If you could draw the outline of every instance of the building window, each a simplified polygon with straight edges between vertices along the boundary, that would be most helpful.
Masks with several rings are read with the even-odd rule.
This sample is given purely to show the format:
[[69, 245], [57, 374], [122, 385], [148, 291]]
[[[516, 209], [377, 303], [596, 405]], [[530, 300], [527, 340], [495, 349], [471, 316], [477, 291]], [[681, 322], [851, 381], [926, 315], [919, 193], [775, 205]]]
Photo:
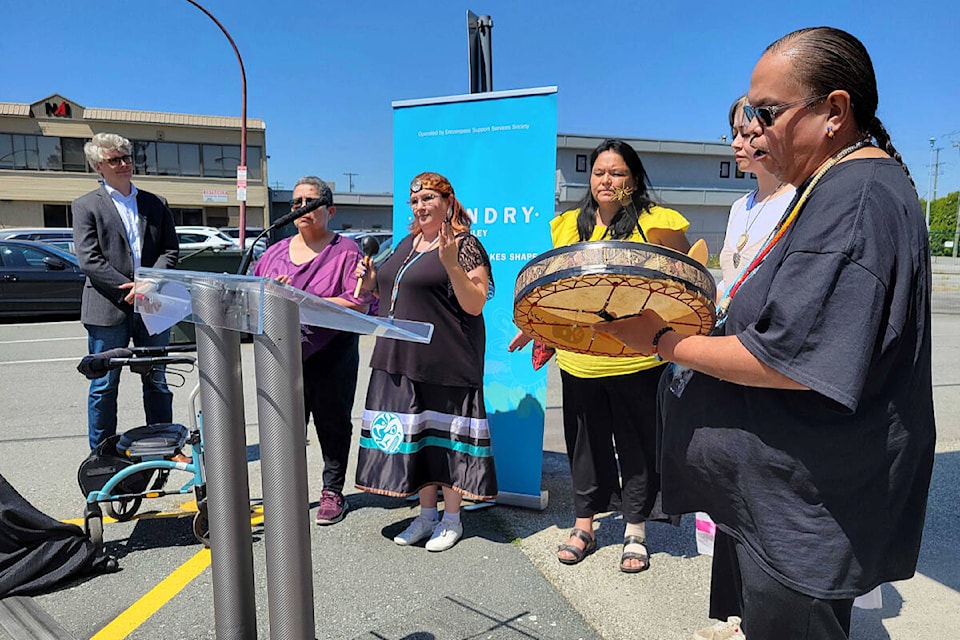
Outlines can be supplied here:
[[757, 175], [753, 172], [749, 172], [751, 173], [749, 175], [751, 179], [755, 180], [757, 179]]
[[44, 204], [43, 209], [44, 227], [72, 227], [72, 214], [70, 205], [62, 204]]
[[735, 169], [735, 177], [738, 179], [742, 179], [745, 177], [745, 173], [739, 169], [738, 165]]
[[171, 208], [176, 226], [203, 226], [203, 213], [202, 209], [196, 208]]
[[163, 175], [174, 176], [180, 174], [180, 169], [178, 153], [178, 146], [176, 143], [158, 142], [156, 144], [157, 170], [158, 175]]
[[181, 175], [188, 176], [201, 176], [200, 151], [200, 146], [197, 144], [179, 144], [179, 153], [180, 169]]
[[720, 161], [720, 178], [730, 178], [730, 161]]
[[157, 175], [157, 166], [156, 143], [149, 141], [133, 141], [133, 150], [135, 169], [136, 174], [149, 175]]
[[580, 172], [582, 173], [587, 172], [587, 154], [576, 154], [576, 172]]
[[60, 143], [62, 154], [62, 170], [70, 172], [89, 172], [93, 170], [88, 165], [83, 148], [86, 140], [81, 138], [60, 138]]
[[59, 138], [42, 136], [38, 138], [38, 149], [39, 169], [47, 171], [62, 171], [62, 157]]

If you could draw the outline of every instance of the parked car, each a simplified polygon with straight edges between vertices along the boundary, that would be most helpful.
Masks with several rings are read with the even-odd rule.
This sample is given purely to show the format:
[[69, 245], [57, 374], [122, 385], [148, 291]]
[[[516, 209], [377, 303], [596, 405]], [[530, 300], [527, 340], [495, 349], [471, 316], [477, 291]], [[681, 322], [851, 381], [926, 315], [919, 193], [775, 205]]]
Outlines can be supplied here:
[[373, 257], [374, 265], [378, 267], [392, 252], [392, 248], [393, 236], [392, 231], [374, 230], [355, 230], [350, 229], [337, 231], [342, 235], [346, 237], [350, 237], [362, 246], [361, 242], [364, 237], [371, 236], [377, 240], [380, 246], [379, 250]]
[[0, 229], [0, 239], [11, 239], [37, 241], [47, 242], [52, 241], [73, 241], [73, 229], [66, 227], [46, 227], [44, 228], [12, 228]]
[[0, 316], [9, 317], [79, 314], [85, 277], [79, 267], [76, 256], [53, 246], [37, 242], [21, 240], [0, 240]]
[[[261, 227], [246, 227], [245, 232], [245, 249], [249, 249], [254, 243], [259, 234], [265, 230]], [[219, 230], [225, 234], [232, 238], [239, 247], [240, 227], [224, 227]], [[257, 241], [254, 253], [254, 258], [259, 258], [267, 248], [267, 236]]]
[[206, 249], [239, 249], [239, 243], [223, 232], [213, 227], [201, 226], [178, 226], [176, 229], [182, 258], [191, 252]]

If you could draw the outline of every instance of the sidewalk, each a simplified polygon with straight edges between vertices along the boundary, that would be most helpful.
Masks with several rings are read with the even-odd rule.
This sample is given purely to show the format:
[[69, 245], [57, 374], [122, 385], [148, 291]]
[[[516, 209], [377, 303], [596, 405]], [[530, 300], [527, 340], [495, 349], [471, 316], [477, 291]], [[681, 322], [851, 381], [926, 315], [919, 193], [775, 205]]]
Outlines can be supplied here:
[[[324, 528], [310, 524], [317, 638], [331, 639], [394, 640], [523, 639], [689, 640], [694, 630], [707, 624], [710, 558], [696, 555], [692, 516], [685, 517], [679, 529], [654, 522], [647, 527], [652, 569], [633, 576], [617, 571], [623, 525], [618, 513], [599, 517], [598, 551], [576, 566], [560, 565], [554, 551], [573, 523], [568, 470], [563, 447], [557, 370], [550, 364], [542, 488], [549, 492], [548, 508], [541, 512], [498, 505], [464, 513], [465, 537], [454, 549], [441, 553], [394, 545], [392, 539], [417, 512], [416, 503], [347, 491], [351, 509], [342, 523]], [[960, 522], [957, 506], [960, 476], [960, 315], [934, 316], [934, 379], [938, 433], [937, 456], [918, 575], [910, 580], [883, 587], [883, 610], [854, 612], [853, 640], [936, 640], [953, 636], [960, 625], [960, 555], [955, 541]], [[4, 455], [0, 470], [35, 506], [58, 518], [75, 518], [83, 511], [76, 483], [76, 457], [82, 458], [85, 434], [81, 419], [86, 382], [68, 361], [86, 348], [82, 339], [70, 342], [49, 332], [63, 361], [49, 354], [50, 363], [0, 367], [0, 376], [9, 396], [3, 424]], [[190, 531], [190, 518], [166, 517], [106, 525], [107, 546], [120, 556], [122, 572], [95, 578], [33, 600], [76, 639], [92, 637], [200, 551]], [[96, 637], [152, 640], [215, 638], [211, 577], [209, 567], [127, 634]], [[242, 345], [251, 497], [261, 496], [252, 345]], [[259, 638], [270, 637], [262, 524], [254, 529], [254, 555]], [[320, 452], [314, 435], [307, 449], [312, 514], [320, 494]], [[139, 419], [138, 387], [129, 380], [121, 385], [121, 422]], [[366, 366], [361, 371], [354, 413], [356, 433], [367, 381]], [[186, 420], [181, 402], [196, 379], [196, 372], [177, 393], [177, 420]], [[361, 362], [367, 363], [373, 339], [361, 338]], [[178, 505], [173, 499], [157, 501], [171, 513]], [[37, 347], [31, 342], [29, 351], [10, 360], [32, 358]], [[82, 337], [79, 323], [62, 327]], [[0, 631], [0, 638], [24, 639]]]

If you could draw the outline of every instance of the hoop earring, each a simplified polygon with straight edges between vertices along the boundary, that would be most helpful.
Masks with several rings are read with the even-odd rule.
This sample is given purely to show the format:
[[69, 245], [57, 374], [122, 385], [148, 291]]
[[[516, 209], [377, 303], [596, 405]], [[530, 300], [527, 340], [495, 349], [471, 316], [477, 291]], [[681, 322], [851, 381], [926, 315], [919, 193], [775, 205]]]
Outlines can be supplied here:
[[826, 134], [828, 138], [833, 139], [835, 136], [835, 134], [832, 126], [828, 126], [827, 130], [827, 134]]

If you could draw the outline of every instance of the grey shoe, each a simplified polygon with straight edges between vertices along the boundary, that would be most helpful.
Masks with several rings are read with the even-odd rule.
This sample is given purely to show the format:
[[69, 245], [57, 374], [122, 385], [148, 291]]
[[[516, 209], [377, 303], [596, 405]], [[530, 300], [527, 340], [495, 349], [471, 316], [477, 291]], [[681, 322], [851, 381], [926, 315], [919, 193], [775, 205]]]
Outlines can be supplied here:
[[437, 521], [426, 518], [422, 516], [417, 516], [405, 530], [394, 538], [394, 542], [399, 545], [404, 546], [412, 545], [424, 539], [429, 538], [437, 527]]

